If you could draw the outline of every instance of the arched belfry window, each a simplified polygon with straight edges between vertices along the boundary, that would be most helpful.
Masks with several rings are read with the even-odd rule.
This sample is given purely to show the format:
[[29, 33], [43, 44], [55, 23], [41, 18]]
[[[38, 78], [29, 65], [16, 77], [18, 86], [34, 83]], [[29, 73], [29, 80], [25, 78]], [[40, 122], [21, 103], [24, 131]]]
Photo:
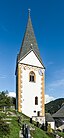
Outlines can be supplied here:
[[35, 79], [36, 77], [34, 72], [32, 70], [29, 74], [29, 81], [31, 82], [35, 82], [36, 80]]
[[38, 97], [36, 95], [35, 100], [35, 105], [38, 105]]

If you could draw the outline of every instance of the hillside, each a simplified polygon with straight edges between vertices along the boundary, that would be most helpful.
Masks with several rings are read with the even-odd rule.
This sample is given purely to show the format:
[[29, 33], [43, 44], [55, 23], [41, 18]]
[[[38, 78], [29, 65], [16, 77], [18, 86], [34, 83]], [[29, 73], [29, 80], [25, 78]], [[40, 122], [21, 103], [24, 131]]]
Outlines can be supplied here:
[[58, 111], [61, 107], [64, 102], [64, 98], [61, 98], [57, 99], [46, 104], [45, 107], [45, 111], [52, 114]]
[[[29, 127], [34, 129], [35, 130], [30, 130], [31, 137], [36, 138], [52, 138], [50, 137], [55, 138], [53, 134], [49, 134], [44, 131], [41, 129], [37, 127], [36, 126], [36, 122], [33, 122], [33, 124], [30, 123], [30, 118], [21, 113], [19, 113], [15, 111], [6, 111], [6, 114], [5, 112], [1, 112], [0, 110], [0, 127], [1, 125], [0, 134], [0, 138], [21, 138], [19, 136], [19, 132], [23, 124], [25, 124], [29, 125]], [[20, 117], [20, 121], [18, 121], [18, 117]], [[4, 121], [4, 125], [3, 123]]]

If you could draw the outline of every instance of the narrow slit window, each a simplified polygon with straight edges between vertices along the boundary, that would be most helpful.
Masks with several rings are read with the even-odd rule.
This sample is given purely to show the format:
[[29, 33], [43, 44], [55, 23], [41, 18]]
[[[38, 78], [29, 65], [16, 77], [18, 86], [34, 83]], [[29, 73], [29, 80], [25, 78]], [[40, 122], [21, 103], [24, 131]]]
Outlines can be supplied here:
[[38, 105], [38, 97], [36, 95], [35, 100], [35, 105]]

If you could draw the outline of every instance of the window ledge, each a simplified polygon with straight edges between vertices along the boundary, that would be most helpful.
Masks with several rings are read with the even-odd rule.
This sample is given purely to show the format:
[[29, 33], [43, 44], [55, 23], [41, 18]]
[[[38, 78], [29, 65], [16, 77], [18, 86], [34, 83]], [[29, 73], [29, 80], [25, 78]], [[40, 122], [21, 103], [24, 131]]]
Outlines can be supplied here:
[[29, 82], [33, 83], [37, 83], [34, 81], [29, 81]]

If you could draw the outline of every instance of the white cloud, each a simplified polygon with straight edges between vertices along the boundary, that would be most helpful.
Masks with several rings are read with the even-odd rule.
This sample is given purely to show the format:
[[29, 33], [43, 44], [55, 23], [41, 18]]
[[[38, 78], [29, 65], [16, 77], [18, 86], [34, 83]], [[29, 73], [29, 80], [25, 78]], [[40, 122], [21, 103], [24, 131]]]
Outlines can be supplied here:
[[55, 88], [58, 87], [64, 87], [64, 69], [59, 70], [55, 71], [53, 75], [54, 79], [54, 81], [49, 84], [49, 87]]
[[[55, 98], [46, 94], [45, 97], [45, 103], [47, 103], [53, 100], [55, 100]], [[14, 92], [9, 92], [8, 96], [9, 95], [11, 97], [16, 97], [16, 93]]]
[[[55, 98], [46, 94], [45, 97], [45, 103], [47, 103], [53, 100], [55, 100]], [[12, 97], [16, 97], [16, 93], [14, 92], [9, 92], [8, 96]]]
[[0, 75], [0, 79], [5, 79], [6, 77], [6, 75]]
[[61, 80], [56, 80], [49, 85], [49, 87], [53, 87], [51, 88], [57, 87], [64, 86], [64, 79], [59, 79]]
[[9, 92], [8, 96], [12, 97], [16, 97], [16, 93], [14, 92]]
[[53, 95], [53, 97], [57, 97], [56, 98], [60, 97], [64, 97], [64, 69], [59, 69], [61, 70], [57, 70], [52, 73], [53, 75], [54, 76], [50, 75], [51, 77], [51, 79], [49, 80], [45, 80], [47, 81], [46, 88], [46, 93]]
[[55, 98], [46, 94], [45, 97], [45, 104], [51, 101], [55, 100]]

